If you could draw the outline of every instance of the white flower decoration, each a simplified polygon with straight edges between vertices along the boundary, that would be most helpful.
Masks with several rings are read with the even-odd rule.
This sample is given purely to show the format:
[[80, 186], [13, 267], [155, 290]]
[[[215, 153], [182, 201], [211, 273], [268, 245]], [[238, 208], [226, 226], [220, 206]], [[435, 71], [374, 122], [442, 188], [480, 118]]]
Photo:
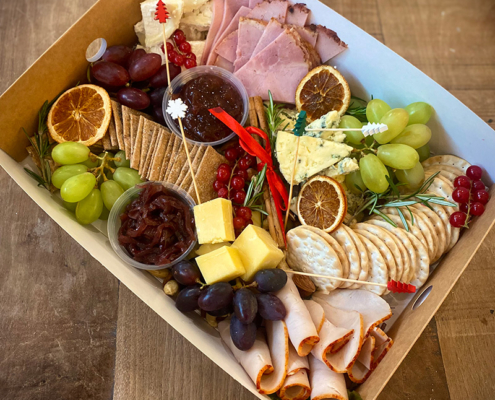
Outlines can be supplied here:
[[185, 112], [186, 112], [188, 108], [186, 104], [184, 104], [181, 98], [179, 98], [175, 100], [169, 100], [168, 105], [166, 112], [171, 115], [173, 119], [184, 118], [185, 118]]

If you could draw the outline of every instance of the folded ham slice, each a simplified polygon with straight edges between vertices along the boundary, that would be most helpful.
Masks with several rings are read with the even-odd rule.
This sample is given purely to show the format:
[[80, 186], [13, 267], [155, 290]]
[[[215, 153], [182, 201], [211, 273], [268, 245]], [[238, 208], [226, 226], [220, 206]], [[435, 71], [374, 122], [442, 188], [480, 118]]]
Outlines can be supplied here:
[[236, 51], [238, 44], [238, 31], [236, 30], [223, 39], [223, 41], [216, 46], [215, 50], [218, 56], [222, 57], [226, 60], [233, 64], [236, 58]]
[[208, 32], [203, 53], [201, 59], [201, 65], [205, 65], [213, 45], [215, 41], [216, 36], [219, 30], [222, 23], [223, 18], [223, 14], [224, 4], [226, 0], [213, 0], [212, 11], [212, 20], [210, 28]]
[[294, 28], [286, 29], [276, 39], [263, 50], [253, 57], [239, 70], [235, 74], [244, 85], [250, 97], [261, 96], [264, 100], [268, 99], [268, 90], [272, 93], [274, 101], [286, 103], [294, 103], [297, 86], [307, 73], [321, 63], [320, 57], [313, 47], [300, 36]]
[[323, 63], [325, 63], [329, 60], [342, 52], [348, 48], [347, 44], [342, 41], [337, 34], [337, 33], [332, 30], [320, 25], [310, 25], [310, 28], [314, 30], [318, 33], [318, 37], [316, 45], [316, 49], [320, 56]]
[[241, 17], [239, 21], [238, 38], [238, 43], [236, 53], [236, 58], [234, 64], [234, 71], [238, 70], [248, 62], [255, 48], [265, 29], [267, 22], [257, 19]]
[[311, 400], [328, 400], [332, 399], [343, 400], [348, 400], [347, 390], [344, 375], [336, 373], [328, 368], [325, 364], [311, 355], [309, 356], [310, 372], [310, 382], [312, 390], [311, 395]]
[[293, 281], [291, 276], [289, 276], [285, 287], [279, 291], [275, 293], [285, 306], [287, 313], [285, 320], [289, 334], [290, 340], [296, 350], [298, 355], [302, 357], [307, 356], [311, 351], [313, 347], [319, 340], [318, 333], [308, 310], [300, 296], [296, 286]]
[[267, 22], [272, 18], [276, 18], [279, 22], [284, 23], [285, 21], [289, 5], [289, 2], [286, 0], [264, 0], [256, 5], [252, 10], [246, 17], [262, 20]]
[[290, 27], [294, 27], [295, 30], [300, 34], [302, 38], [308, 42], [311, 46], [315, 47], [317, 42], [318, 34], [317, 32], [308, 27], [303, 27], [295, 25], [286, 24], [285, 26]]
[[217, 56], [215, 61], [214, 65], [224, 69], [230, 72], [234, 72], [234, 67], [233, 63], [229, 61], [221, 56]]
[[283, 400], [306, 400], [309, 396], [311, 391], [308, 378], [309, 364], [307, 357], [300, 357], [297, 353], [293, 346], [289, 342], [289, 363], [287, 376], [283, 385], [277, 394]]
[[264, 31], [253, 52], [252, 57], [256, 56], [256, 55], [270, 44], [275, 41], [275, 39], [285, 30], [284, 25], [274, 18], [269, 20], [269, 21]]
[[301, 27], [305, 26], [307, 21], [309, 17], [310, 10], [306, 6], [306, 4], [298, 3], [289, 7], [286, 17], [286, 23], [296, 25]]

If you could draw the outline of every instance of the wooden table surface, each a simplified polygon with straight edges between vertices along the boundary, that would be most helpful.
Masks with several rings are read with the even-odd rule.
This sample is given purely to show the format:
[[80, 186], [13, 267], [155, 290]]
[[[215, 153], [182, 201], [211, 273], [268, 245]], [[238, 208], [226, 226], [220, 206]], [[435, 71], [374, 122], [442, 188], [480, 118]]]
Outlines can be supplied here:
[[[0, 397], [7, 400], [70, 399], [139, 400], [158, 399], [254, 399], [253, 395], [243, 388], [178, 334], [99, 264], [56, 224], [0, 169]], [[384, 43], [445, 87], [495, 129], [495, 0], [324, 0], [327, 4]], [[495, 261], [495, 230], [493, 230], [437, 314], [380, 396], [381, 400], [399, 400], [490, 399], [495, 394]], [[0, 93], [4, 90], [85, 11], [93, 4], [96, 0], [0, 0]]]

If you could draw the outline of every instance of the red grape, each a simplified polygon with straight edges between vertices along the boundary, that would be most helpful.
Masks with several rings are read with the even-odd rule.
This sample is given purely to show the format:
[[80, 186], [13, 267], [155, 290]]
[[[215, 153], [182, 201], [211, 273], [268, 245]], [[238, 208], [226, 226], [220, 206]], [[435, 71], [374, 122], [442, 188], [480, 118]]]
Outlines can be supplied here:
[[118, 87], [123, 86], [128, 83], [130, 78], [129, 74], [126, 69], [119, 65], [114, 63], [102, 61], [95, 64], [92, 68], [91, 73], [98, 81], [111, 86]]
[[236, 160], [238, 155], [237, 151], [233, 148], [232, 148], [225, 150], [225, 156], [229, 162], [230, 160], [231, 162]]
[[230, 165], [225, 163], [223, 163], [217, 168], [220, 169], [226, 169], [228, 172], [230, 176], [232, 170], [231, 169]]
[[257, 331], [257, 327], [254, 322], [247, 324], [242, 323], [235, 315], [233, 315], [230, 322], [230, 335], [233, 343], [238, 349], [242, 351], [246, 351], [252, 348], [256, 340]]
[[229, 195], [229, 192], [227, 188], [226, 187], [222, 187], [224, 188], [219, 189], [218, 193], [218, 197], [221, 198], [227, 199]]
[[245, 181], [248, 180], [248, 172], [245, 170], [240, 170], [240, 169], [236, 171], [235, 175], [244, 179]]
[[213, 184], [213, 187], [216, 192], [219, 192], [220, 189], [225, 188], [225, 183], [218, 180], [215, 180]]
[[161, 105], [153, 105], [153, 115], [157, 123], [164, 125], [165, 127], [166, 125], [165, 119], [163, 113], [163, 109]]
[[469, 201], [470, 195], [470, 191], [464, 187], [457, 187], [459, 188], [455, 189], [452, 195], [453, 200], [458, 203], [466, 203]]
[[179, 50], [183, 53], [190, 53], [191, 51], [191, 44], [188, 42], [182, 42], [184, 43], [180, 43], [178, 47], [179, 47]]
[[202, 292], [200, 285], [196, 285], [192, 286], [189, 286], [182, 290], [179, 294], [176, 300], [175, 304], [177, 309], [178, 309], [182, 312], [190, 312], [195, 310], [199, 308], [198, 303], [199, 298]]
[[173, 62], [174, 64], [178, 66], [180, 66], [184, 65], [185, 57], [183, 55], [179, 54], [178, 54], [174, 57]]
[[250, 220], [252, 217], [252, 212], [250, 208], [246, 207], [240, 207], [238, 211], [236, 212], [236, 216], [240, 217], [246, 220]]
[[245, 228], [247, 224], [245, 219], [244, 219], [240, 217], [235, 217], [233, 220], [233, 224], [235, 229], [237, 230], [241, 230]]
[[153, 105], [162, 106], [164, 95], [166, 91], [166, 87], [162, 87], [149, 92], [149, 94], [150, 98]]
[[[162, 65], [158, 71], [150, 80], [150, 85], [155, 88], [168, 87], [167, 69], [167, 65]], [[176, 76], [180, 74], [181, 68], [169, 62], [169, 67], [170, 79], [173, 80]]]
[[257, 287], [259, 291], [264, 292], [276, 292], [282, 289], [286, 284], [288, 279], [285, 271], [281, 269], [276, 268], [274, 269], [266, 269], [258, 271], [255, 275], [254, 279], [257, 283]]
[[174, 48], [174, 47], [172, 43], [168, 42], [166, 44], [167, 49], [167, 53], [175, 49]]
[[243, 157], [244, 158], [241, 158], [238, 164], [239, 168], [243, 170], [247, 170], [250, 166], [250, 161], [249, 161]]
[[129, 68], [132, 63], [133, 63], [146, 54], [147, 54], [145, 50], [143, 49], [135, 49], [128, 60], [127, 67]]
[[467, 169], [466, 174], [471, 180], [476, 181], [480, 180], [482, 176], [482, 169], [478, 166], [472, 165]]
[[188, 59], [192, 59], [196, 61], [197, 58], [195, 54], [191, 52], [191, 53], [186, 54], [186, 58]]
[[464, 204], [460, 204], [459, 208], [462, 212], [467, 214], [468, 212], [469, 207], [470, 207], [469, 203], [462, 203]]
[[489, 200], [489, 195], [487, 191], [485, 190], [478, 190], [480, 191], [476, 191], [473, 196], [474, 200], [482, 204], [486, 204]]
[[142, 110], [147, 108], [150, 104], [150, 97], [146, 93], [141, 90], [136, 88], [127, 87], [119, 90], [117, 94], [117, 98], [120, 103], [132, 109], [137, 110]]
[[230, 172], [225, 168], [219, 168], [217, 171], [217, 180], [218, 180], [225, 183], [229, 181], [230, 177]]
[[484, 213], [485, 209], [484, 205], [483, 204], [479, 202], [476, 202], [471, 205], [471, 214], [475, 216], [480, 216]]
[[174, 50], [170, 50], [172, 51], [168, 52], [168, 60], [171, 62], [173, 62], [174, 59], [177, 54], [178, 53]]
[[198, 304], [201, 309], [205, 311], [213, 311], [221, 309], [228, 306], [232, 301], [234, 296], [234, 292], [232, 287], [229, 283], [225, 282], [219, 282], [213, 284], [202, 291], [198, 300]]
[[472, 186], [472, 190], [474, 191], [485, 190], [486, 188], [484, 183], [480, 180], [473, 182]]
[[235, 203], [239, 204], [243, 204], [246, 198], [246, 193], [243, 191], [245, 190], [239, 190], [235, 192], [233, 197], [232, 200]]
[[173, 38], [176, 44], [179, 45], [182, 43], [183, 43], [186, 41], [186, 37], [183, 31], [179, 29], [177, 29], [173, 34]]
[[243, 189], [245, 185], [245, 182], [243, 178], [236, 176], [235, 176], [232, 178], [231, 185], [234, 189], [239, 190]]
[[233, 303], [235, 315], [243, 324], [248, 324], [253, 322], [256, 316], [258, 310], [258, 306], [256, 298], [254, 294], [250, 289], [246, 288], [241, 288], [234, 293]]
[[454, 183], [454, 187], [458, 188], [459, 187], [463, 187], [469, 189], [471, 188], [471, 183], [470, 179], [466, 176], [459, 176], [455, 178]]
[[185, 65], [186, 69], [190, 69], [196, 67], [197, 65], [197, 64], [196, 60], [191, 59], [187, 57], [184, 63], [184, 67]]
[[271, 293], [262, 293], [257, 295], [258, 307], [258, 311], [261, 316], [266, 320], [273, 320], [271, 321], [283, 320], [286, 316], [287, 312], [285, 307], [281, 300], [275, 295]]
[[132, 80], [137, 82], [146, 80], [150, 78], [158, 72], [161, 66], [162, 60], [161, 56], [157, 54], [153, 53], [149, 53], [144, 55], [130, 64], [129, 70], [129, 74]]
[[174, 279], [180, 284], [187, 286], [195, 285], [201, 278], [201, 274], [199, 268], [192, 262], [187, 260], [183, 260], [176, 264], [172, 267], [172, 271]]
[[461, 228], [466, 222], [467, 215], [465, 213], [461, 212], [454, 212], [450, 217], [450, 224], [454, 227]]
[[122, 45], [118, 45], [116, 46], [112, 46], [107, 49], [103, 55], [102, 59], [107, 62], [111, 62], [126, 67], [129, 59], [133, 51], [130, 47]]

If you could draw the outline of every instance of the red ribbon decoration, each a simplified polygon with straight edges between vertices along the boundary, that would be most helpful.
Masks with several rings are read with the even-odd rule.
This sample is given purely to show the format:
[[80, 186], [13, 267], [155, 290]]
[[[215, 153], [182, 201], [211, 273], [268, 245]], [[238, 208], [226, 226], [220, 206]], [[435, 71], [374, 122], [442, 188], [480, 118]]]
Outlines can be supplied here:
[[[274, 202], [278, 218], [286, 245], [286, 241], [282, 211], [286, 211], [289, 205], [288, 198], [288, 194], [281, 178], [274, 170], [271, 152], [270, 142], [266, 133], [258, 128], [252, 127], [243, 128], [236, 120], [221, 108], [217, 107], [209, 110], [209, 112], [221, 121], [239, 136], [239, 141], [241, 146], [247, 153], [260, 159], [261, 162], [258, 165], [258, 171], [261, 171], [265, 164], [267, 165], [266, 177]], [[265, 149], [250, 135], [257, 135], [265, 140]]]

